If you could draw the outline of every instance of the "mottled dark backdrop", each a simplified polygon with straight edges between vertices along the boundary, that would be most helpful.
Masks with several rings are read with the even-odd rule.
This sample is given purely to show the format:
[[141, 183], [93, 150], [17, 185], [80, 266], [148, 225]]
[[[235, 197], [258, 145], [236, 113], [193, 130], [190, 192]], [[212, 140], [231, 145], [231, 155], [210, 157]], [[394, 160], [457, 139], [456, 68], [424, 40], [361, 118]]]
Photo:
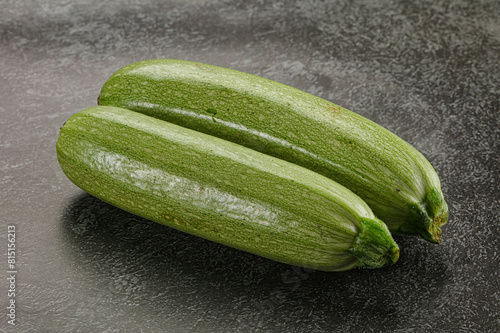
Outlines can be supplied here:
[[[499, 332], [500, 323], [499, 228], [500, 180], [500, 1], [157, 1], [153, 0], [109, 1], [26, 1], [0, 0], [0, 236], [0, 282], [0, 329], [10, 332]], [[95, 103], [101, 86], [114, 71], [130, 62], [163, 57], [193, 60], [241, 70], [285, 83], [324, 98], [366, 116], [398, 134], [421, 151], [435, 167], [442, 180], [443, 190], [451, 212], [450, 221], [443, 229], [442, 245], [432, 245], [416, 239], [397, 238], [402, 253], [397, 265], [381, 270], [357, 270], [340, 273], [324, 273], [297, 269], [186, 235], [118, 210], [83, 193], [64, 177], [56, 161], [55, 146], [59, 128], [70, 115]], [[17, 264], [16, 327], [7, 324], [7, 225], [16, 225]]]

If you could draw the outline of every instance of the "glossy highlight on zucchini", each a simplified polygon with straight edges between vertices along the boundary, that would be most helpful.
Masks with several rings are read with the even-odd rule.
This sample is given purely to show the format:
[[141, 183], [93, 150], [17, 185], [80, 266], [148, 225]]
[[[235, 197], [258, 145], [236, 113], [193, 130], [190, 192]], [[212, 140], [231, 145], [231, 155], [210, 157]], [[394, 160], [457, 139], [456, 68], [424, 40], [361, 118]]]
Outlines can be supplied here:
[[144, 60], [125, 66], [113, 74], [103, 86], [98, 100], [98, 104], [121, 107], [135, 111], [224, 139], [307, 168], [323, 175], [349, 188], [367, 202], [377, 217], [384, 221], [393, 233], [422, 237], [431, 242], [438, 243], [441, 235], [441, 227], [448, 220], [448, 208], [443, 196], [438, 175], [426, 158], [409, 144], [391, 132], [364, 117], [318, 97], [274, 81], [230, 69], [188, 61], [167, 59]]
[[61, 129], [57, 144], [57, 155], [62, 170], [73, 183], [90, 194], [127, 211], [185, 232], [284, 263], [328, 271], [340, 271], [358, 267], [378, 268], [397, 261], [399, 249], [385, 224], [374, 216], [368, 205], [352, 192], [334, 181], [300, 166], [215, 137], [125, 109], [107, 106], [96, 106], [84, 110], [70, 117]]

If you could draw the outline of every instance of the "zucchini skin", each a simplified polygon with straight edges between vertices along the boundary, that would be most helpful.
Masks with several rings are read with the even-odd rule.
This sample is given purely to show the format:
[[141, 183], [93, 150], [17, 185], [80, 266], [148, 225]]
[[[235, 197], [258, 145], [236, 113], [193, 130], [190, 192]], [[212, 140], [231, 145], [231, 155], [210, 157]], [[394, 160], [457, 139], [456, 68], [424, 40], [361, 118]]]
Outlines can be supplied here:
[[325, 100], [294, 88], [264, 78], [225, 68], [188, 61], [168, 59], [154, 59], [131, 64], [120, 69], [111, 76], [103, 86], [97, 104], [121, 107], [135, 111], [224, 139], [299, 165], [326, 176], [347, 187], [367, 202], [377, 217], [384, 221], [393, 233], [421, 237], [433, 243], [439, 243], [441, 228], [448, 220], [448, 208], [443, 196], [438, 175], [426, 158], [412, 146], [388, 130], [357, 114]]
[[340, 271], [358, 267], [376, 268], [395, 262], [399, 255], [399, 248], [384, 223], [376, 218], [366, 203], [348, 189], [325, 177], [299, 166], [224, 140], [128, 110], [114, 107], [98, 106], [86, 109], [72, 116], [62, 128], [57, 143], [57, 156], [62, 170], [73, 183], [90, 194], [127, 211], [185, 232], [281, 262], [326, 271]]

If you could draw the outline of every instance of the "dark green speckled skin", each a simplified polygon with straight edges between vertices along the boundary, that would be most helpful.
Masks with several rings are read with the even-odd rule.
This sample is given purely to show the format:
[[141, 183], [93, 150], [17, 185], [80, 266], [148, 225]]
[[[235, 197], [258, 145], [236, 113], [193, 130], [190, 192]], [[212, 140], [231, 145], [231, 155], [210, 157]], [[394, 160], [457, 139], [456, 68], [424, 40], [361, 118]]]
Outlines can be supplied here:
[[437, 243], [441, 235], [440, 226], [447, 222], [448, 209], [442, 195], [440, 182], [437, 174], [426, 158], [410, 145], [391, 132], [363, 117], [325, 100], [288, 86], [256, 76], [224, 68], [193, 62], [168, 59], [156, 59], [130, 64], [115, 72], [104, 85], [99, 98], [99, 104], [117, 106], [136, 111], [231, 141], [302, 166], [326, 176], [349, 188], [367, 202], [377, 217], [383, 220], [392, 232], [407, 235], [420, 236], [429, 241]]
[[366, 203], [348, 189], [325, 177], [299, 166], [227, 141], [128, 110], [106, 106], [99, 106], [84, 110], [72, 116], [62, 128], [57, 144], [58, 161], [70, 180], [85, 191], [111, 204], [138, 215], [189, 233], [281, 262], [328, 271], [337, 271], [360, 267], [380, 267], [398, 260], [399, 249], [385, 224], [376, 218]]

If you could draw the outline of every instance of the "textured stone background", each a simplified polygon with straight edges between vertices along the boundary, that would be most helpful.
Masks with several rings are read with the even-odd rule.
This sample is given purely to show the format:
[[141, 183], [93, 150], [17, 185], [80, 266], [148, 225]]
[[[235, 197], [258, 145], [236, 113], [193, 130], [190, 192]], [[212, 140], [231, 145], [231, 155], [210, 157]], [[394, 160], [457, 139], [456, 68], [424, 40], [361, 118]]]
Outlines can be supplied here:
[[[24, 1], [0, 0], [0, 208], [1, 214], [0, 327], [7, 332], [459, 332], [498, 332], [500, 326], [499, 239], [500, 169], [500, 1], [461, 1], [175, 1], [143, 0], [97, 1]], [[402, 250], [398, 264], [382, 270], [356, 270], [337, 274], [308, 271], [287, 266], [183, 234], [126, 213], [82, 193], [60, 172], [54, 150], [59, 128], [70, 115], [95, 103], [101, 86], [114, 71], [129, 62], [161, 57], [193, 60], [237, 69], [270, 78], [320, 96], [372, 119], [409, 141], [431, 161], [440, 177], [452, 217], [444, 228], [442, 245], [436, 246], [416, 239], [396, 238]], [[6, 325], [6, 225], [16, 224], [18, 252], [17, 327]]]

